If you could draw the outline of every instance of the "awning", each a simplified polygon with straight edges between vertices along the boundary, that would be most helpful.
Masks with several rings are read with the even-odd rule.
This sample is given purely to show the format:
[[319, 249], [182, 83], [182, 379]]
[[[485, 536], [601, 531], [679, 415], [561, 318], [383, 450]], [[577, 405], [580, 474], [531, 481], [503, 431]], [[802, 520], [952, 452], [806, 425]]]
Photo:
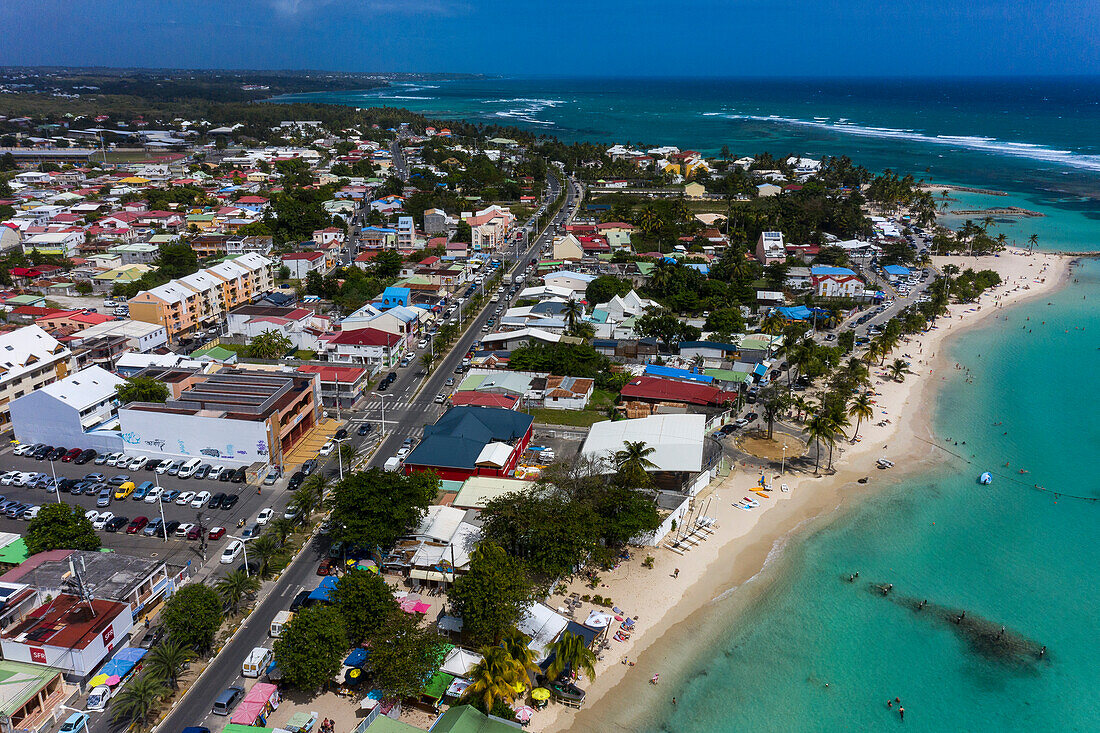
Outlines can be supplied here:
[[146, 654], [147, 650], [129, 647], [126, 647], [119, 650], [104, 666], [101, 670], [101, 674], [109, 676], [116, 675], [121, 678], [126, 676]]
[[409, 574], [410, 579], [426, 581], [443, 582], [451, 582], [453, 578], [452, 574], [428, 570], [412, 569]]

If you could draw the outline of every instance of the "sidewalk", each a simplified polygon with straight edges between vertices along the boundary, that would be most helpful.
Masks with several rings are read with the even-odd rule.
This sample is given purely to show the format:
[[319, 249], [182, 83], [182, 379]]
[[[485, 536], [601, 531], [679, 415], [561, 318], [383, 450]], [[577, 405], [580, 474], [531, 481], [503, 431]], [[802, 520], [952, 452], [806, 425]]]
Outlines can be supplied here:
[[290, 452], [284, 455], [283, 459], [288, 473], [295, 467], [316, 456], [321, 447], [332, 437], [340, 427], [341, 423], [331, 418], [325, 418], [302, 437]]

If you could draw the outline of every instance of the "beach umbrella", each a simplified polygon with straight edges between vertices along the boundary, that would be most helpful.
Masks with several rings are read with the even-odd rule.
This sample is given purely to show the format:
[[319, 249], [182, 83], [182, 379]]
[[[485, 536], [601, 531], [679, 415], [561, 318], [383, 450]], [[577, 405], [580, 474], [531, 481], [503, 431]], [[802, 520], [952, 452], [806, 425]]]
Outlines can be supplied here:
[[109, 676], [105, 674], [100, 674], [93, 677], [90, 681], [90, 685], [94, 687], [95, 686], [99, 686], [105, 684]]
[[529, 721], [536, 711], [529, 706], [524, 705], [515, 710], [514, 713], [517, 720], [522, 723]]
[[550, 695], [550, 691], [545, 688], [539, 687], [534, 689], [531, 693], [532, 699], [539, 701], [544, 701], [549, 699]]
[[120, 683], [121, 679], [118, 675], [112, 675], [107, 678], [106, 683], [109, 686], [114, 686]]

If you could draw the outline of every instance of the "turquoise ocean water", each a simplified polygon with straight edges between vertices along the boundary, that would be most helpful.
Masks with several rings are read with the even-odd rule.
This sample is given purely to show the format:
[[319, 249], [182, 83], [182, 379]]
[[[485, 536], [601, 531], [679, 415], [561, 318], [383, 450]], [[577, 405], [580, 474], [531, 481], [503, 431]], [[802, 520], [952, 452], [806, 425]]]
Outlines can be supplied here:
[[[1100, 684], [1097, 586], [1100, 582], [1100, 502], [1060, 498], [1028, 488], [1032, 483], [1100, 499], [1100, 480], [1090, 464], [1100, 442], [1094, 376], [1100, 354], [1100, 263], [1086, 259], [1074, 274], [1079, 281], [1045, 300], [1024, 304], [951, 343], [952, 357], [971, 368], [972, 383], [953, 373], [937, 400], [934, 431], [974, 463], [947, 455], [937, 468], [881, 491], [787, 548], [756, 599], [739, 611], [682, 673], [666, 675], [647, 723], [628, 725], [634, 730], [691, 732], [860, 730], [1075, 731], [1100, 730], [1094, 692]], [[1015, 205], [1043, 212], [1045, 217], [999, 227], [1021, 244], [1034, 231], [1044, 248], [1083, 251], [1100, 247], [1100, 80], [858, 82], [854, 81], [635, 81], [498, 79], [411, 85], [362, 94], [304, 95], [298, 98], [360, 106], [399, 105], [430, 114], [520, 125], [571, 140], [673, 144], [714, 154], [725, 143], [737, 155], [768, 151], [816, 156], [845, 153], [872, 170], [891, 168], [959, 184], [1007, 191], [1007, 198], [961, 193], [958, 207]], [[940, 608], [962, 609], [1023, 643], [1049, 647], [1042, 661], [1027, 652], [1010, 658], [978, 647]], [[897, 695], [907, 710], [903, 725], [885, 702]], [[977, 486], [976, 477], [984, 469], [1001, 472], [990, 487]], [[871, 582], [894, 583], [891, 599], [872, 593]], [[933, 604], [918, 614], [901, 600], [926, 598]], [[857, 583], [843, 580], [858, 570]]]

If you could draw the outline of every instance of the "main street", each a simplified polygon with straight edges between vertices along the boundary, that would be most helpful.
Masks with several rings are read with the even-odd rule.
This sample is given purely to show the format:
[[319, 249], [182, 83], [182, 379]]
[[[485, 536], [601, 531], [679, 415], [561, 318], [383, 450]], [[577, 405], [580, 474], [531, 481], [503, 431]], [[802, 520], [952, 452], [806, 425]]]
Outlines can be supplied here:
[[[209, 666], [158, 726], [159, 731], [177, 733], [187, 726], [202, 725], [214, 730], [221, 728], [226, 719], [211, 714], [211, 703], [229, 685], [243, 685], [240, 665], [251, 649], [258, 646], [270, 646], [269, 626], [276, 613], [287, 608], [300, 589], [313, 587], [317, 584], [316, 568], [323, 546], [316, 538], [312, 544], [293, 561], [280, 578], [264, 589], [261, 600], [234, 637], [211, 662]], [[479, 335], [489, 316], [488, 308], [470, 321], [448, 354], [436, 362], [434, 370], [424, 378], [411, 366], [399, 371], [399, 377], [382, 399], [393, 400], [393, 408], [386, 411], [386, 434], [377, 450], [368, 462], [369, 467], [381, 467], [387, 458], [395, 452], [404, 439], [435, 419], [443, 408], [432, 401]], [[565, 224], [576, 214], [581, 198], [581, 188], [574, 180], [568, 180], [565, 201], [561, 210], [529, 245], [510, 270], [512, 275], [528, 266], [531, 258], [552, 240], [553, 227]], [[109, 723], [109, 709], [107, 714], [94, 714], [91, 729], [96, 733], [121, 729]], [[558, 197], [561, 184], [552, 175], [547, 202], [553, 202]], [[365, 415], [353, 412], [350, 423], [361, 422]], [[374, 429], [381, 428], [379, 419]]]

